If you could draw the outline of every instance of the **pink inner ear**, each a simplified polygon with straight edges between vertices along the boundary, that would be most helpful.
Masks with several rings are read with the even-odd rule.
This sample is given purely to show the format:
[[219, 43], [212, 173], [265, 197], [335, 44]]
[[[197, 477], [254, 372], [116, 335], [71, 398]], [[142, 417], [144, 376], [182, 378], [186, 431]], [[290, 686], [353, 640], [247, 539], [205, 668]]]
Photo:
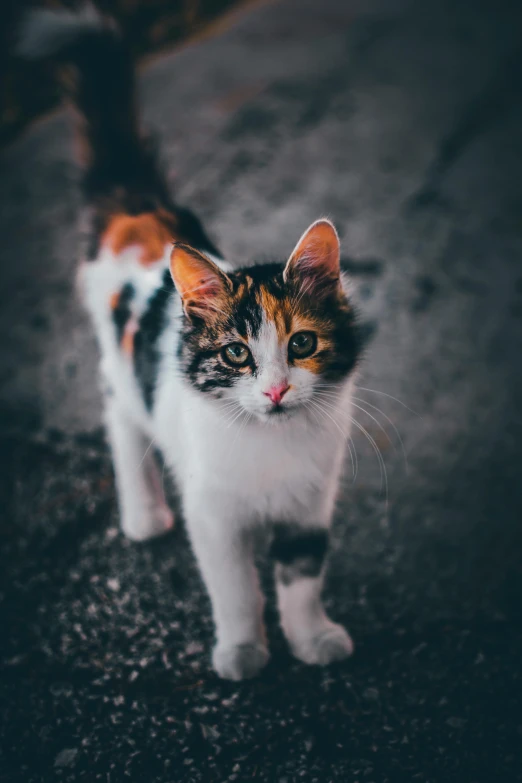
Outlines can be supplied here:
[[210, 274], [206, 276], [202, 275], [199, 280], [194, 280], [195, 284], [193, 288], [187, 289], [183, 295], [188, 299], [202, 299], [213, 298], [219, 294], [222, 289], [219, 279], [215, 276]]
[[208, 310], [219, 310], [215, 300], [224, 294], [227, 287], [228, 279], [210, 259], [192, 248], [181, 244], [174, 247], [171, 258], [171, 273], [177, 289], [183, 300], [186, 311], [201, 312]]
[[285, 278], [291, 275], [297, 278], [301, 277], [320, 287], [338, 282], [340, 274], [340, 246], [337, 233], [333, 225], [328, 220], [320, 220], [310, 226], [300, 239], [289, 260], [285, 272]]
[[219, 312], [220, 308], [217, 303], [222, 292], [222, 287], [216, 283], [216, 281], [210, 278], [206, 281], [202, 280], [199, 286], [195, 289], [191, 291], [187, 291], [185, 296], [182, 296], [186, 312], [198, 313], [202, 315], [206, 312]]

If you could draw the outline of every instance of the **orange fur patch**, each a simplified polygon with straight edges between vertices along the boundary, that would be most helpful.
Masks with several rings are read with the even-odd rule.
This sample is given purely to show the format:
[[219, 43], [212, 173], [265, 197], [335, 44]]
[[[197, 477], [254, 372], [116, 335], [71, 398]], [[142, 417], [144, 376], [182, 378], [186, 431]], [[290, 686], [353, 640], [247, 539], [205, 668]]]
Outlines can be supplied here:
[[264, 287], [261, 287], [259, 292], [262, 306], [268, 319], [274, 322], [277, 333], [280, 341], [285, 341], [292, 330], [293, 317], [292, 310], [292, 304], [289, 299], [279, 300], [268, 292]]
[[111, 310], [115, 310], [118, 306], [120, 298], [120, 292], [114, 292], [111, 296], [109, 302]]
[[139, 261], [143, 266], [148, 266], [163, 258], [165, 246], [174, 240], [177, 220], [174, 215], [165, 210], [159, 210], [155, 212], [145, 213], [134, 216], [123, 214], [118, 214], [111, 218], [107, 228], [102, 236], [102, 244], [107, 245], [116, 255], [128, 248], [134, 246], [139, 246], [141, 250]]
[[121, 342], [121, 348], [123, 352], [132, 357], [134, 350], [134, 341], [135, 335], [138, 329], [137, 323], [135, 319], [131, 318], [126, 325], [123, 334]]

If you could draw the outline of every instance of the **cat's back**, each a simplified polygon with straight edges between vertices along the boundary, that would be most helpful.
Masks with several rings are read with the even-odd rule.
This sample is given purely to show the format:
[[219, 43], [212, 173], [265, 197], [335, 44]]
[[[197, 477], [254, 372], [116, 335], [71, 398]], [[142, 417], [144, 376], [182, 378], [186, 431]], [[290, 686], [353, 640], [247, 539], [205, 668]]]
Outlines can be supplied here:
[[165, 222], [152, 212], [134, 216], [121, 214], [110, 218], [104, 231], [99, 233], [95, 257], [83, 259], [79, 272], [80, 292], [94, 326], [101, 354], [102, 373], [106, 387], [123, 402], [133, 417], [145, 422], [149, 417], [157, 371], [154, 350], [163, 330], [165, 313], [170, 300], [176, 296], [168, 268], [168, 262], [175, 238]]
[[[161, 209], [132, 215], [123, 211], [108, 215], [104, 220], [105, 227], [94, 238], [95, 254], [82, 260], [80, 271], [80, 288], [96, 332], [102, 355], [102, 369], [104, 377], [135, 418], [148, 427], [152, 426], [157, 387], [165, 365], [166, 339], [169, 344], [168, 370], [175, 361], [175, 345], [178, 334], [179, 320], [175, 315], [181, 313], [181, 302], [173, 282], [170, 269], [170, 258], [175, 243], [189, 239], [206, 247], [205, 238], [201, 239], [188, 218], [189, 212], [175, 207], [171, 210]], [[225, 268], [227, 264], [218, 256], [216, 251], [215, 261]]]
[[97, 252], [94, 258], [82, 261], [80, 269], [80, 282], [83, 296], [94, 323], [103, 352], [115, 351], [130, 355], [134, 352], [136, 334], [139, 329], [141, 319], [147, 311], [151, 301], [165, 284], [168, 261], [174, 238], [163, 223], [152, 212], [139, 215], [116, 215], [108, 221], [107, 228], [100, 234], [97, 244]]

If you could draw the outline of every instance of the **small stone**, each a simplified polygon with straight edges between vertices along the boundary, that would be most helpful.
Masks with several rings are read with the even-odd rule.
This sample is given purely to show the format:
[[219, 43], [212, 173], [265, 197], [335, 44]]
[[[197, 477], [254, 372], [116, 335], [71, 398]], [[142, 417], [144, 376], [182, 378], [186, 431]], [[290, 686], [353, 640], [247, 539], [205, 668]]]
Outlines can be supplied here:
[[217, 740], [221, 735], [215, 726], [205, 724], [201, 723], [200, 726], [202, 734], [205, 739], [213, 740]]
[[465, 719], [460, 718], [456, 717], [451, 717], [446, 720], [446, 724], [451, 727], [454, 728], [462, 728], [465, 724], [466, 723]]
[[191, 642], [186, 646], [185, 651], [186, 655], [193, 655], [200, 654], [204, 649], [203, 645], [198, 642]]
[[108, 528], [105, 534], [105, 538], [109, 541], [113, 540], [118, 534], [118, 529], [115, 527], [110, 527], [112, 528]]
[[65, 748], [57, 754], [54, 764], [55, 767], [69, 767], [73, 765], [78, 752], [77, 748]]

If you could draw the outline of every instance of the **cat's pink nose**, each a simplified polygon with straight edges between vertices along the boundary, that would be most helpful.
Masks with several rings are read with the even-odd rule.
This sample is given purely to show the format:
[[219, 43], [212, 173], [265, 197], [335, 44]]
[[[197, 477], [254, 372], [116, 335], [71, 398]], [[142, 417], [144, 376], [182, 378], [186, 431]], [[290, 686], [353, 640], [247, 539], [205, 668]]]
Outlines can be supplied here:
[[263, 393], [264, 395], [269, 397], [274, 405], [279, 405], [281, 402], [284, 396], [290, 388], [289, 384], [286, 381], [278, 385], [273, 386]]

